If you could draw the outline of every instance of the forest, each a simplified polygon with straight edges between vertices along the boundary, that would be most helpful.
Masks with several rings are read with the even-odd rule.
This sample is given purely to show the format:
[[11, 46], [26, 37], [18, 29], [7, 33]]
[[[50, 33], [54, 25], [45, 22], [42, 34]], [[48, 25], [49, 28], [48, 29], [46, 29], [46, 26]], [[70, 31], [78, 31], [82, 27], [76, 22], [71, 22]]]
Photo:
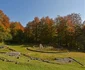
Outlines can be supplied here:
[[[35, 19], [31, 21], [26, 24], [26, 26], [21, 26], [23, 25], [19, 22], [15, 21], [10, 21], [10, 18], [5, 14], [4, 13], [1, 9], [0, 11], [0, 42], [7, 44], [32, 44], [30, 43], [35, 44], [40, 44], [40, 43], [44, 45], [51, 45], [56, 48], [65, 48], [69, 50], [72, 50], [85, 52], [85, 21], [82, 21], [82, 19], [80, 15], [81, 14], [73, 13], [69, 14], [65, 16], [59, 16], [55, 17], [55, 19], [50, 18], [49, 16], [40, 18], [36, 17], [33, 18]], [[28, 18], [30, 18], [29, 16]]]

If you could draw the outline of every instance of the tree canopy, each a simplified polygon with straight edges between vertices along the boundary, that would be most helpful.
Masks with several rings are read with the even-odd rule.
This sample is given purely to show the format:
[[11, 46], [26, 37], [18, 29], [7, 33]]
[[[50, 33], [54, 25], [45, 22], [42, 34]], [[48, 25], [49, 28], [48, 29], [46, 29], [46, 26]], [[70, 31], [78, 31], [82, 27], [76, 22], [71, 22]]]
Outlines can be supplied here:
[[34, 20], [27, 23], [26, 27], [23, 27], [20, 22], [14, 21], [16, 22], [10, 22], [10, 21], [8, 16], [4, 14], [2, 10], [0, 10], [0, 42], [2, 42], [2, 41], [6, 43], [15, 44], [25, 44], [34, 43], [38, 44], [40, 43], [52, 45], [57, 48], [57, 47], [60, 48], [66, 48], [70, 50], [76, 50], [81, 51], [79, 50], [85, 51], [85, 45], [84, 47], [85, 43], [85, 20], [82, 24], [82, 20], [79, 14], [75, 13], [69, 14], [65, 16], [58, 16], [54, 19], [51, 18], [47, 16], [48, 17], [42, 17], [41, 19], [37, 17], [34, 18]]

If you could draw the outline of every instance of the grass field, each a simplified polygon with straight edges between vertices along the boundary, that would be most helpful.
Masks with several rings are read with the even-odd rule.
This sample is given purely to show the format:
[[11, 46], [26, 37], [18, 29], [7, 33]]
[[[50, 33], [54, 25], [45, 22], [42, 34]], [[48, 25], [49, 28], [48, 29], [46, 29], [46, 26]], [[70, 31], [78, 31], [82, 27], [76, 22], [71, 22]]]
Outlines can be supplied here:
[[[30, 60], [29, 58], [22, 55], [21, 54], [20, 59], [16, 59], [16, 57], [9, 56], [5, 54], [0, 54], [0, 57], [2, 57], [12, 60], [19, 62], [20, 62], [20, 64], [16, 64], [13, 62], [14, 63], [10, 62], [1, 61], [0, 59], [0, 70], [85, 70], [85, 67], [82, 66], [75, 62], [71, 63], [61, 64], [56, 64], [58, 63], [54, 64], [43, 62], [36, 60]], [[72, 52], [58, 53], [47, 53], [35, 52], [27, 50], [26, 47], [25, 47], [22, 45], [11, 45], [7, 46], [9, 47], [16, 50], [17, 51], [22, 52], [20, 53], [24, 53], [30, 56], [43, 59], [46, 60], [50, 60], [51, 62], [54, 58], [58, 58], [63, 57], [61, 58], [67, 57], [71, 57], [75, 59], [85, 65], [85, 53], [79, 52]], [[6, 52], [10, 52], [11, 51], [5, 48], [4, 49], [0, 49], [0, 52], [4, 52], [2, 51]], [[56, 52], [52, 50], [50, 50], [53, 52]], [[37, 49], [35, 48], [30, 48], [33, 49]], [[28, 47], [30, 47], [29, 45]]]

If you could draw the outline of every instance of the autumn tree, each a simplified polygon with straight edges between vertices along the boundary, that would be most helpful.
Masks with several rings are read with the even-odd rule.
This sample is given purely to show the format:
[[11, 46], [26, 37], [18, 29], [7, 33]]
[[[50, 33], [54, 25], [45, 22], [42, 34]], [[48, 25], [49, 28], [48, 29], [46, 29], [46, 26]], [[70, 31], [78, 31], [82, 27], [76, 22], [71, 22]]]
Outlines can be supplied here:
[[4, 14], [3, 11], [0, 10], [0, 40], [3, 42], [8, 40], [12, 38], [12, 37], [10, 33], [10, 27], [9, 29], [10, 23], [9, 18], [7, 17], [8, 16]]
[[55, 19], [55, 23], [57, 28], [56, 27], [57, 31], [56, 29], [57, 33], [57, 39], [58, 45], [63, 46], [64, 48], [64, 45], [66, 49], [67, 48], [71, 49], [76, 47], [77, 49], [78, 47], [77, 48], [78, 44], [77, 46], [77, 40], [76, 39], [78, 36], [80, 31], [77, 30], [81, 30], [79, 28], [81, 23], [81, 19], [79, 15], [80, 14], [74, 14], [73, 12], [73, 14], [62, 17], [60, 16]]
[[43, 18], [45, 17], [41, 18], [40, 25], [40, 31], [41, 29], [40, 34], [40, 41], [43, 43], [47, 43], [48, 44], [54, 42], [52, 41], [56, 31], [55, 32], [54, 21], [52, 19], [47, 16], [48, 17]]
[[10, 22], [8, 16], [4, 14], [2, 10], [0, 10], [0, 23], [2, 23], [6, 29], [9, 28], [10, 24]]
[[24, 36], [23, 38], [24, 34], [23, 35], [24, 31], [24, 28], [21, 24], [20, 22], [11, 22], [10, 26], [12, 37], [13, 37], [11, 41], [13, 43], [19, 43], [19, 44], [23, 43], [23, 40]]

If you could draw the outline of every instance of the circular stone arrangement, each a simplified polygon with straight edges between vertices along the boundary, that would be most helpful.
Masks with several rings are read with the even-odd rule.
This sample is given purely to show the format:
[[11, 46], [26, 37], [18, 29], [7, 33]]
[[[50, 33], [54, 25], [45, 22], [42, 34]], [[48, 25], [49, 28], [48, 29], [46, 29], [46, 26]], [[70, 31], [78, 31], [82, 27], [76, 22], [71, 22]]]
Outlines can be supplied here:
[[[75, 62], [83, 66], [85, 66], [83, 64], [73, 58], [69, 57], [61, 58], [54, 58], [54, 60], [52, 61], [56, 61], [55, 62], [49, 61], [51, 60], [46, 60], [34, 57], [32, 57], [26, 54], [19, 52], [18, 52], [15, 50], [8, 47], [6, 48], [12, 52], [0, 52], [2, 54], [7, 54], [9, 56], [16, 56], [18, 60], [19, 58], [19, 56], [22, 55], [26, 57], [30, 58], [30, 60], [36, 60], [48, 63], [57, 64], [55, 63], [59, 64], [63, 64]], [[7, 59], [3, 57], [0, 57], [0, 60], [8, 62], [14, 62], [16, 64], [20, 64], [20, 62], [15, 61]], [[28, 48], [28, 50], [29, 50], [29, 49]], [[34, 51], [34, 50], [33, 49], [33, 51]], [[46, 53], [46, 52], [45, 51], [45, 53]], [[29, 63], [29, 60], [28, 61]]]

